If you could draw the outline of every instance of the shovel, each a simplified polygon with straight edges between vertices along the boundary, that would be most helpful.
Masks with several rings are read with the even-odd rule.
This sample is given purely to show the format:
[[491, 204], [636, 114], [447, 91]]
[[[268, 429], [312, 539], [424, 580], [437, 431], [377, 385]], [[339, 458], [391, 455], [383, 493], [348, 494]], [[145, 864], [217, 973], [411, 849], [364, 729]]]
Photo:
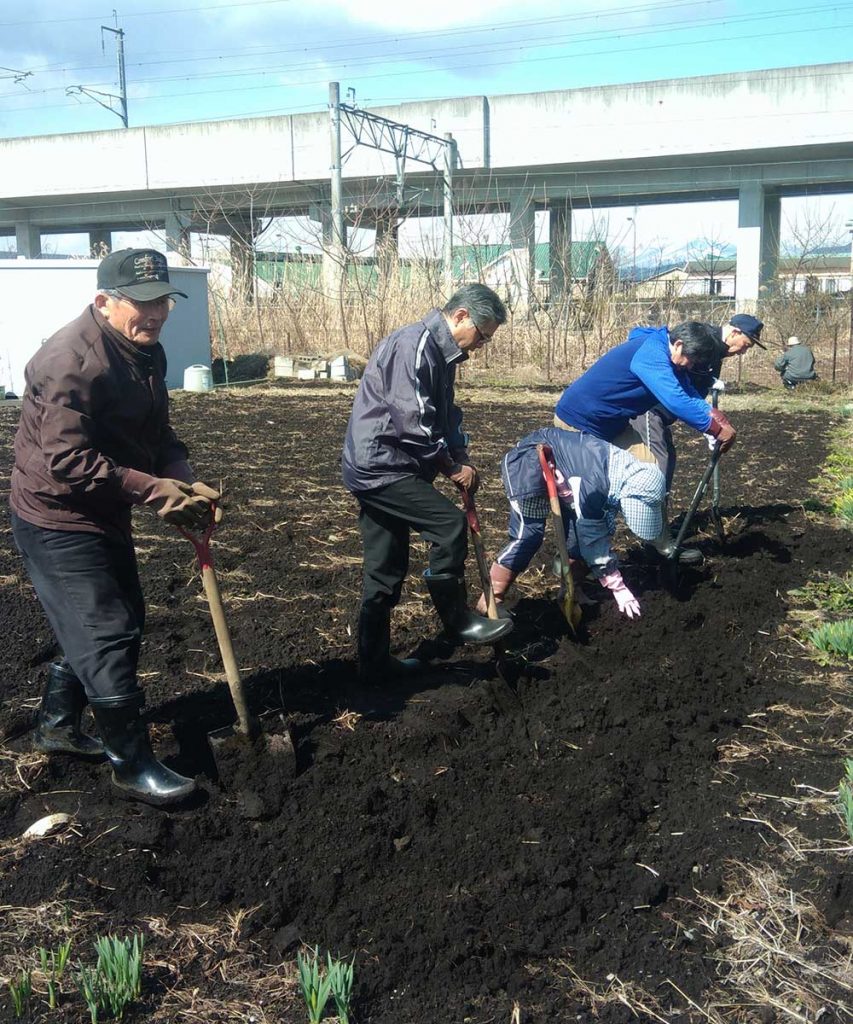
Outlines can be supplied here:
[[563, 595], [561, 609], [574, 636], [582, 619], [582, 610], [575, 600], [573, 579], [571, 573], [570, 561], [566, 543], [564, 523], [554, 475], [553, 456], [551, 449], [547, 445], [539, 444], [537, 450], [548, 494], [554, 527], [555, 539], [560, 561], [560, 570], [563, 587]]
[[[465, 512], [474, 548], [476, 561], [487, 606], [487, 616], [491, 619], [501, 618], [491, 583], [479, 519], [473, 496], [466, 488], [460, 488]], [[499, 677], [506, 686], [513, 701], [517, 701], [516, 693], [509, 687], [511, 673], [507, 662], [504, 641], [498, 641], [494, 646], [496, 658], [496, 670]]]
[[666, 572], [672, 588], [676, 587], [678, 580], [678, 556], [683, 542], [699, 504], [718, 465], [721, 454], [720, 443], [716, 443], [709, 460], [708, 464], [696, 490], [694, 496], [675, 539], [672, 552], [666, 557]]
[[[720, 472], [719, 465], [716, 465], [713, 472], [712, 479], [713, 486], [712, 493], [711, 516], [718, 542], [721, 546], [725, 544], [726, 539], [725, 530], [719, 506], [720, 500]], [[716, 410], [719, 406], [719, 392], [717, 388], [712, 388], [712, 407]]]
[[[202, 575], [202, 579], [231, 696], [237, 715], [237, 723], [208, 733], [208, 740], [220, 779], [228, 787], [244, 787], [260, 768], [265, 776], [263, 790], [285, 782], [295, 777], [295, 750], [289, 733], [269, 735], [262, 733], [259, 720], [250, 713], [221, 598], [210, 549], [211, 536], [216, 528], [214, 503], [209, 523], [202, 534], [198, 536], [183, 528], [179, 530], [194, 546]], [[258, 757], [265, 762], [257, 766]]]

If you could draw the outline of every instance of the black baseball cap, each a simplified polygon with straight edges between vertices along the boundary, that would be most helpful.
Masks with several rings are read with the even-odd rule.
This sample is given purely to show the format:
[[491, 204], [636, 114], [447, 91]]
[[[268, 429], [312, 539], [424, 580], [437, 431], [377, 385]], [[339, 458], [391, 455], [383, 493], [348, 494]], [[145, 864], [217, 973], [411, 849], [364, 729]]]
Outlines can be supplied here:
[[763, 322], [751, 315], [747, 314], [736, 314], [729, 319], [728, 323], [740, 331], [749, 338], [762, 349], [766, 350], [766, 346], [760, 342], [760, 334], [764, 326]]
[[112, 253], [105, 257], [98, 266], [97, 277], [97, 285], [99, 289], [116, 291], [123, 296], [140, 301], [151, 301], [170, 295], [177, 295], [186, 298], [186, 294], [170, 285], [166, 257], [158, 251], [150, 249], [124, 249]]

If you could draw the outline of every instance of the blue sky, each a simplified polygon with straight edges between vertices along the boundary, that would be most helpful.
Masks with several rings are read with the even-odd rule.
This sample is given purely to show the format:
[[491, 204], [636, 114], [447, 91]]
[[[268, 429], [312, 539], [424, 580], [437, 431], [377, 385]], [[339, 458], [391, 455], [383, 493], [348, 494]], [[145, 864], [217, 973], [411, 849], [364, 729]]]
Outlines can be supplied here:
[[[75, 89], [82, 85], [109, 105], [118, 90], [114, 33], [101, 31], [101, 25], [124, 30], [130, 126], [324, 109], [329, 81], [336, 80], [363, 106], [424, 98], [536, 91], [852, 60], [853, 56], [853, 0], [816, 0], [809, 6], [798, 0], [529, 0], [429, 0], [131, 0], [114, 13], [99, 0], [4, 0], [0, 8], [0, 138], [120, 128], [118, 116]], [[636, 231], [639, 251], [669, 241], [676, 228], [684, 243], [696, 236], [727, 237], [736, 225], [735, 204], [716, 203], [670, 211], [641, 208], [635, 224], [621, 210], [610, 233], [619, 245]], [[841, 225], [853, 212], [850, 196], [821, 201], [821, 216], [835, 208]], [[787, 201], [788, 217], [796, 216], [797, 202]]]
[[[437, 0], [413, 2], [385, 0], [132, 0], [117, 10], [117, 25], [125, 31], [130, 126], [323, 108], [330, 79], [355, 89], [360, 105], [442, 96], [533, 91], [848, 60], [853, 59], [853, 0], [818, 0], [807, 6], [796, 0], [539, 0], [520, 5], [514, 0]], [[118, 92], [114, 34], [101, 32], [101, 25], [116, 26], [109, 5], [95, 0], [4, 0], [0, 11], [0, 91], [0, 137], [102, 129], [119, 126], [118, 118], [84, 95], [66, 96], [67, 87], [81, 86], [107, 94]]]

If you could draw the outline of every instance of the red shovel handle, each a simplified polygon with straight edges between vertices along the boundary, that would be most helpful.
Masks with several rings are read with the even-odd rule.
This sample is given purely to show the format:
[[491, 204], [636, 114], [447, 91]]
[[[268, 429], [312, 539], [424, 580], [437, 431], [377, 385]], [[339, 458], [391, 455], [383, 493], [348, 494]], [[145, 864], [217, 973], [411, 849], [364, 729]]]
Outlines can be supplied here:
[[179, 532], [189, 540], [194, 546], [200, 567], [203, 572], [205, 568], [212, 568], [213, 563], [210, 545], [211, 537], [217, 526], [215, 515], [217, 506], [215, 501], [210, 503], [210, 520], [206, 528], [200, 536], [193, 533], [183, 527], [178, 527]]
[[550, 447], [540, 443], [537, 447], [538, 455], [546, 486], [549, 499], [552, 502], [558, 499], [556, 480], [554, 474], [553, 453]]
[[481, 531], [477, 512], [473, 497], [466, 488], [460, 487], [462, 498], [463, 506], [469, 526], [472, 532], [479, 535]]

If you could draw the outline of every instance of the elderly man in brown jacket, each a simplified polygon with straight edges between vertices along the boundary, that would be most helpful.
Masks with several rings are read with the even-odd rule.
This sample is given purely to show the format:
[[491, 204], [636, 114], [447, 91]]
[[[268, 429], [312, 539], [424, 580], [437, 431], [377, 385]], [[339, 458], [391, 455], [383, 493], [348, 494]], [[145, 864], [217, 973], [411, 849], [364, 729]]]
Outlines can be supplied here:
[[[144, 604], [131, 534], [131, 507], [147, 505], [169, 524], [193, 528], [208, 522], [219, 493], [196, 480], [186, 449], [170, 427], [165, 377], [166, 359], [158, 337], [179, 292], [170, 284], [165, 257], [157, 251], [129, 249], [109, 254], [98, 267], [98, 294], [82, 314], [51, 337], [28, 364], [20, 424], [16, 436], [10, 500], [14, 538], [64, 657], [51, 666], [37, 721], [35, 746], [46, 753], [68, 753], [111, 760], [114, 784], [127, 795], [158, 806], [178, 802], [194, 791], [195, 783], [164, 766], [152, 752], [147, 726], [139, 715], [145, 699], [137, 681], [137, 665], [144, 622]], [[80, 717], [88, 701], [102, 739], [81, 732]]]

